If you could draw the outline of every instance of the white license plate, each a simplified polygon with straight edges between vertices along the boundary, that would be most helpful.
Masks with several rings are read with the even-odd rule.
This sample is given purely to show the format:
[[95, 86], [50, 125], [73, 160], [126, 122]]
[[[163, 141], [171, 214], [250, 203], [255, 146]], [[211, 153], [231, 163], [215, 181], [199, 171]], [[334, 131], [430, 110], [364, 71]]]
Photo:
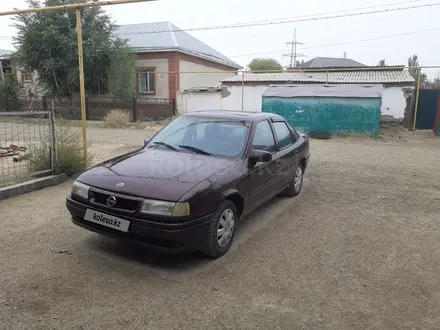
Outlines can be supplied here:
[[117, 230], [124, 232], [127, 232], [130, 224], [130, 221], [123, 219], [110, 215], [100, 212], [95, 211], [87, 208], [84, 218], [86, 220], [98, 224]]

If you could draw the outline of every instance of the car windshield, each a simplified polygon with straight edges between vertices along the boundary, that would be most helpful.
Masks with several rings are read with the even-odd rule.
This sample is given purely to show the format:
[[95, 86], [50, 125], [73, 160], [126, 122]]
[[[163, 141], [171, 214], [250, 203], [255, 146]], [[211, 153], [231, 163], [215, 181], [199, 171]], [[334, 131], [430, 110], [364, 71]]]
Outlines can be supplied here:
[[183, 152], [188, 152], [208, 155], [232, 157], [240, 156], [244, 149], [246, 138], [250, 124], [245, 122], [213, 118], [205, 118], [193, 116], [181, 116], [172, 122], [161, 131], [152, 139], [148, 142], [147, 147], [166, 148]]

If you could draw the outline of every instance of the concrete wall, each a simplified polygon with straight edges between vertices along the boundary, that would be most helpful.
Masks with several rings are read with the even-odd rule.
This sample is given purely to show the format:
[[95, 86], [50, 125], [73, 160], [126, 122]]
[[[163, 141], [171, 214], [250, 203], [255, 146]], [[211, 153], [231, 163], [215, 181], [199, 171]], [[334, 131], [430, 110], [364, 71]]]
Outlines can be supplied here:
[[[183, 60], [179, 60], [180, 82], [180, 91], [196, 87], [217, 87], [221, 85], [221, 80], [228, 78], [236, 74], [233, 72], [225, 72], [225, 70], [218, 69], [195, 63]], [[213, 72], [212, 74], [204, 72]], [[191, 73], [184, 73], [189, 72]]]
[[196, 111], [209, 110], [222, 110], [222, 96], [220, 91], [218, 92], [193, 92], [185, 93], [179, 92], [177, 93], [176, 104], [177, 110], [179, 114]]
[[142, 97], [155, 98], [169, 98], [169, 79], [168, 74], [163, 72], [168, 72], [168, 59], [164, 58], [165, 59], [140, 59], [136, 60], [136, 67], [155, 67], [155, 71], [157, 72], [155, 76], [155, 81], [156, 91], [155, 95], [146, 95]]
[[403, 90], [402, 86], [397, 87], [384, 87], [383, 92], [382, 100], [381, 115], [393, 116], [396, 119], [403, 119], [406, 105], [406, 101]]
[[[261, 112], [262, 106], [262, 96], [267, 89], [268, 85], [245, 85], [244, 90], [243, 99], [244, 97], [243, 108], [244, 111], [257, 111]], [[232, 85], [227, 87], [230, 93], [227, 97], [223, 98], [222, 108], [226, 110], [242, 110], [242, 85]]]
[[[404, 86], [388, 87], [384, 86], [383, 91], [381, 113], [383, 115], [390, 115], [397, 119], [403, 119], [406, 105], [406, 101], [403, 90]], [[261, 111], [262, 107], [262, 96], [270, 84], [265, 85], [244, 85], [244, 111]], [[224, 98], [222, 103], [223, 109], [230, 110], [241, 110], [242, 104], [242, 85], [232, 85], [227, 87], [231, 94]]]

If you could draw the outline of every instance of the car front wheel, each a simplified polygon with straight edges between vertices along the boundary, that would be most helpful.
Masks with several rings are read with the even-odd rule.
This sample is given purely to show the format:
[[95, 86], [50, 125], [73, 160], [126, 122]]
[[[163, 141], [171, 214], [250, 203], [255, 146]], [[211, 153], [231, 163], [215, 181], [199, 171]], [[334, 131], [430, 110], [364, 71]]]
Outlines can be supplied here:
[[213, 216], [207, 234], [208, 236], [204, 247], [201, 251], [207, 256], [217, 258], [225, 254], [229, 249], [233, 240], [237, 218], [237, 211], [234, 203], [228, 200], [224, 200], [221, 204]]
[[294, 177], [290, 184], [289, 185], [286, 190], [286, 194], [289, 196], [293, 197], [297, 196], [300, 192], [303, 184], [303, 176], [304, 172], [303, 168], [301, 164], [298, 164], [296, 169], [294, 173]]

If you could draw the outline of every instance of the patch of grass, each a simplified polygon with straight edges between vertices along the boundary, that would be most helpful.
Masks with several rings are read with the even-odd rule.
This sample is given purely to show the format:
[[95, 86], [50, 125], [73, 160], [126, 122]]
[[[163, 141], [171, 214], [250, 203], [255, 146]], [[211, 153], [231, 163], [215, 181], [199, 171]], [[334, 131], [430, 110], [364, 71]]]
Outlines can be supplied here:
[[124, 128], [130, 126], [130, 114], [128, 111], [122, 110], [111, 110], [103, 119], [103, 127], [110, 128]]
[[73, 120], [67, 119], [63, 117], [61, 117], [56, 120], [57, 124], [58, 125], [66, 127], [81, 127], [81, 121], [79, 120]]
[[25, 182], [33, 178], [32, 176], [24, 176], [26, 177], [16, 178], [12, 178], [8, 180], [4, 180], [0, 181], [0, 188], [2, 188], [18, 184]]
[[9, 180], [7, 181], [0, 181], [0, 188], [2, 188], [10, 186], [18, 183], [17, 181]]
[[133, 123], [134, 128], [137, 129], [145, 129], [147, 127], [146, 123], [138, 121], [134, 122], [136, 123]]
[[[83, 171], [92, 163], [93, 155], [88, 151], [87, 160], [84, 159], [84, 150], [83, 148], [81, 132], [68, 126], [58, 125], [56, 132], [56, 145], [58, 157], [58, 162], [56, 168], [55, 174], [66, 174], [70, 176]], [[50, 138], [45, 141], [43, 141], [39, 147], [33, 149], [27, 158], [29, 161], [29, 166], [31, 171], [39, 171], [51, 168], [51, 147]]]
[[[67, 126], [72, 127], [82, 127], [82, 121], [80, 120], [73, 120], [62, 118], [58, 118], [56, 121], [57, 125]], [[102, 123], [101, 121], [91, 120], [87, 120], [86, 125], [88, 126], [86, 127], [98, 128], [102, 127]]]

